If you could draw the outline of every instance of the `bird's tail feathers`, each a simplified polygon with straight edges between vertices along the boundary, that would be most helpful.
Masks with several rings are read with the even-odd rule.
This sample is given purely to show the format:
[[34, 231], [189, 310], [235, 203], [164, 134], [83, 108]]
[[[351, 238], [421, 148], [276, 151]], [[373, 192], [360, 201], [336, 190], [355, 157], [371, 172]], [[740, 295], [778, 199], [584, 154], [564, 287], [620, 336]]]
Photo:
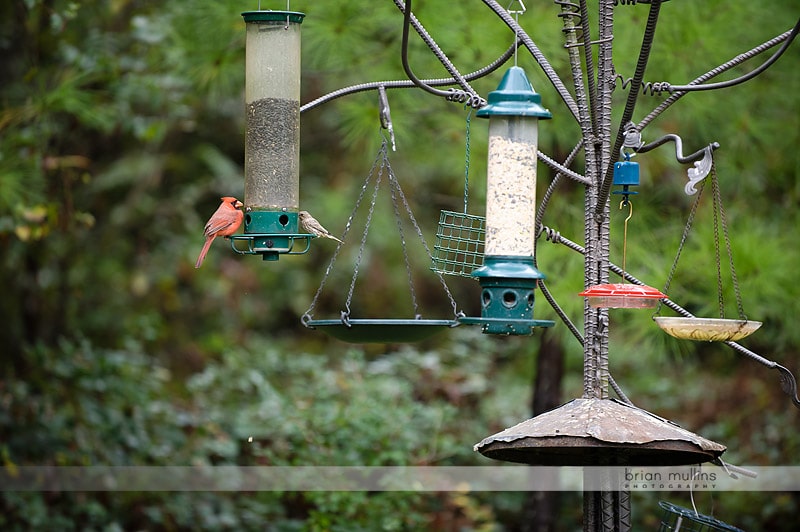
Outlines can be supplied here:
[[211, 244], [216, 236], [212, 236], [207, 238], [199, 255], [194, 268], [199, 268], [202, 264], [206, 256]]

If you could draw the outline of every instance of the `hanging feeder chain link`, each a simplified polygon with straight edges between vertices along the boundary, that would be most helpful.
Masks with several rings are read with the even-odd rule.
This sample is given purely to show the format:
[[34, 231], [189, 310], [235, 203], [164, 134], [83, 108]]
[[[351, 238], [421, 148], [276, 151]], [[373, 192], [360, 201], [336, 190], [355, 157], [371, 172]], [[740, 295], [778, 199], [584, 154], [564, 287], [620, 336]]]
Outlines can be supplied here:
[[[403, 193], [399, 183], [390, 167], [386, 161], [389, 168], [388, 178], [392, 184], [394, 199], [394, 191], [395, 189], [402, 202], [408, 216], [427, 254], [428, 260], [433, 261], [433, 256], [424, 237], [423, 233], [415, 218], [404, 193]], [[440, 272], [435, 272], [450, 302], [455, 317], [466, 316], [463, 312], [458, 311], [457, 304], [444, 279]], [[412, 296], [414, 294], [412, 286]], [[416, 299], [415, 301], [415, 310], [416, 308]]]
[[[465, 163], [464, 194], [463, 198], [464, 210], [464, 214], [467, 214], [468, 210], [469, 182], [470, 158], [470, 130], [472, 109], [470, 106], [466, 117], [465, 136]], [[469, 106], [465, 106], [466, 109]]]
[[[384, 136], [382, 143], [376, 162], [380, 161], [366, 221], [354, 267], [354, 270], [349, 289], [345, 304], [345, 311], [342, 311], [342, 322], [349, 326], [348, 318], [351, 311], [350, 306], [356, 282], [359, 272], [360, 265], [362, 261], [367, 239], [380, 185], [383, 175], [386, 163], [387, 142]], [[369, 176], [374, 172], [375, 166], [374, 164]]]
[[724, 301], [721, 268], [719, 233], [719, 217], [718, 213], [719, 205], [719, 193], [717, 181], [712, 178], [713, 215], [713, 234], [717, 280], [718, 301], [719, 311], [719, 317], [724, 320]]
[[[382, 147], [363, 183], [356, 202], [347, 222], [341, 240], [345, 240], [347, 235], [352, 227], [353, 221], [363, 199], [366, 191], [380, 161], [382, 161], [381, 155], [386, 149], [386, 140], [384, 137]], [[301, 321], [304, 326], [311, 328], [308, 324], [311, 320], [319, 298], [341, 249], [341, 246], [337, 246], [326, 269], [326, 271], [309, 307], [301, 317]]]
[[[689, 233], [692, 227], [693, 223], [702, 195], [704, 189], [705, 181], [700, 183], [697, 195], [691, 208], [690, 213], [683, 231], [673, 263], [664, 286], [663, 293], [669, 293], [671, 282], [676, 271], [679, 260]], [[655, 316], [659, 316], [662, 303], [662, 300], [659, 300], [658, 306], [654, 315]]]
[[[358, 198], [347, 222], [342, 238], [344, 240], [351, 229], [355, 216], [364, 198], [367, 189], [372, 178], [376, 176], [369, 209], [345, 305], [345, 310], [341, 311], [340, 317], [343, 324], [350, 327], [350, 308], [355, 286], [363, 256], [381, 181], [385, 170], [390, 184], [393, 203], [400, 233], [404, 256], [409, 279], [410, 290], [416, 318], [420, 318], [415, 290], [411, 278], [411, 273], [402, 226], [400, 221], [396, 198], [399, 197], [417, 234], [421, 241], [429, 260], [432, 260], [432, 254], [396, 177], [388, 160], [388, 141], [381, 130], [382, 145], [362, 186]], [[312, 319], [312, 314], [342, 246], [338, 246], [334, 253], [310, 306], [300, 319], [303, 325], [312, 329], [308, 324]], [[455, 316], [460, 317], [466, 315], [458, 310], [457, 304], [442, 275], [437, 272], [438, 277], [449, 300]]]
[[[744, 313], [741, 295], [737, 276], [733, 260], [731, 245], [726, 217], [722, 201], [715, 164], [713, 162], [711, 167], [712, 189], [714, 193], [715, 202], [717, 209], [715, 209], [715, 220], [717, 215], [716, 211], [718, 210], [729, 262], [729, 264], [739, 318], [744, 321], [748, 320]], [[718, 267], [718, 278], [722, 278], [719, 272], [721, 268], [718, 257], [717, 269]], [[715, 230], [715, 241], [718, 240], [718, 234]], [[720, 305], [722, 305], [722, 297], [720, 294]], [[722, 306], [720, 310], [722, 313]]]
[[410, 293], [415, 319], [421, 319], [418, 306], [408, 254], [405, 236], [404, 234], [403, 225], [398, 206], [397, 199], [398, 194], [404, 198], [398, 182], [387, 160], [383, 163], [387, 168], [387, 175], [390, 186], [390, 192], [395, 219], [400, 239]]

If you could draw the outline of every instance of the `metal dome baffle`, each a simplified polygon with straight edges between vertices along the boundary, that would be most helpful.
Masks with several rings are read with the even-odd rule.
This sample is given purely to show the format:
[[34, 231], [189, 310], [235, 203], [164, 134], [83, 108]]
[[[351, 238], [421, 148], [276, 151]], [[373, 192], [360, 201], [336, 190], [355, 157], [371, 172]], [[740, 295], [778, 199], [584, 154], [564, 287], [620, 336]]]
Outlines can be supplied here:
[[534, 267], [535, 214], [538, 138], [538, 120], [552, 118], [551, 113], [541, 105], [541, 97], [534, 90], [522, 68], [514, 66], [507, 71], [497, 89], [489, 94], [488, 103], [477, 112], [477, 117], [490, 118], [487, 176], [485, 239], [483, 266], [473, 271], [471, 275], [479, 281], [482, 288], [481, 299], [481, 317], [459, 317], [460, 323], [481, 325], [482, 332], [490, 334], [519, 335], [530, 335], [534, 327], [549, 327], [555, 325], [553, 321], [533, 319], [534, 291], [539, 281], [546, 277]]
[[580, 398], [488, 437], [475, 445], [474, 449], [489, 458], [512, 462], [546, 466], [672, 466], [696, 464], [716, 459], [726, 450], [724, 446], [701, 437], [642, 409], [612, 399]]
[[239, 254], [260, 254], [264, 260], [278, 260], [280, 254], [301, 254], [308, 251], [312, 235], [298, 233], [299, 191], [300, 27], [305, 15], [298, 12], [265, 10], [242, 12], [246, 27], [246, 65], [245, 98], [246, 102], [244, 234], [231, 237], [231, 247]]

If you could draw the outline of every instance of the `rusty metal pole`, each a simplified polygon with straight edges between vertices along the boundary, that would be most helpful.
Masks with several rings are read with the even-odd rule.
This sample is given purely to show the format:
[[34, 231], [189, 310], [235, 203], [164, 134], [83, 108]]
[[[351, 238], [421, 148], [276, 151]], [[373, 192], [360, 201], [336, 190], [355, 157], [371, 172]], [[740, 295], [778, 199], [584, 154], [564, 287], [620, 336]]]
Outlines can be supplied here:
[[[603, 177], [602, 170], [611, 158], [611, 96], [614, 76], [612, 60], [614, 11], [612, 0], [599, 0], [598, 5], [598, 91], [593, 124], [595, 134], [592, 142], [585, 142], [585, 147], [591, 144], [594, 151], [591, 168], [587, 157], [586, 176], [590, 178], [593, 185], [586, 188], [585, 211], [585, 239], [587, 250], [585, 258], [585, 286], [608, 283], [609, 245], [609, 208], [607, 198], [603, 200], [598, 192]], [[608, 309], [591, 308], [586, 299], [584, 309], [585, 342], [584, 347], [584, 397], [604, 399], [608, 397]], [[613, 492], [584, 492], [584, 532], [600, 532], [606, 530], [624, 532], [630, 529], [615, 526], [613, 516], [619, 513], [619, 498]], [[605, 205], [598, 205], [598, 201], [604, 201]], [[580, 3], [585, 6], [585, 0]]]

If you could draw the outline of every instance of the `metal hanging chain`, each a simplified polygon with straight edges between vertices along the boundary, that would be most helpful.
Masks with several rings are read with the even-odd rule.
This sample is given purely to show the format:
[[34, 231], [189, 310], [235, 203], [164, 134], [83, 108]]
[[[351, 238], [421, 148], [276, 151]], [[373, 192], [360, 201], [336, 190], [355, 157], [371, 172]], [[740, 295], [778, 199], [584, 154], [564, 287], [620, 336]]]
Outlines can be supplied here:
[[[385, 137], [382, 146], [372, 165], [363, 183], [354, 207], [348, 219], [341, 240], [345, 240], [347, 235], [352, 227], [353, 221], [363, 199], [369, 184], [372, 179], [379, 164], [382, 160], [382, 154], [386, 152], [387, 144]], [[307, 327], [313, 316], [313, 312], [316, 307], [318, 300], [331, 272], [342, 246], [337, 246], [326, 269], [324, 276], [314, 296], [310, 305], [301, 318], [301, 322]], [[370, 218], [375, 202], [375, 197], [377, 193], [377, 186], [380, 180], [380, 173], [373, 193], [372, 204], [370, 211]], [[348, 314], [349, 312], [349, 299], [348, 301]]]
[[[737, 306], [739, 320], [747, 321], [747, 317], [744, 313], [738, 280], [732, 256], [732, 252], [726, 217], [721, 198], [720, 189], [715, 164], [712, 163], [711, 176], [713, 203], [713, 226], [717, 280], [719, 315], [724, 320], [724, 300], [721, 270], [721, 261], [719, 241], [721, 225], [726, 247]], [[664, 293], [669, 293], [669, 288], [688, 235], [701, 199], [705, 184], [705, 180], [700, 183], [697, 195], [693, 204], [679, 244], [677, 252], [663, 290]], [[658, 316], [661, 308], [660, 300], [654, 316]]]
[[718, 299], [719, 315], [720, 319], [724, 319], [724, 301], [721, 268], [719, 237], [718, 202], [718, 190], [717, 183], [712, 177], [713, 216], [713, 232], [717, 281]]
[[351, 311], [350, 306], [363, 255], [376, 202], [378, 192], [385, 168], [386, 155], [388, 143], [381, 130], [381, 135], [383, 139], [376, 162], [380, 159], [378, 170], [366, 221], [361, 240], [347, 297], [345, 304], [345, 310], [341, 312], [341, 320], [347, 325], [349, 325], [348, 319]]
[[[414, 216], [409, 204], [391, 167], [387, 157], [386, 164], [388, 170], [387, 175], [393, 190], [393, 198], [395, 193], [401, 200], [408, 216], [427, 254], [428, 260], [433, 260], [432, 254], [425, 239], [422, 231]], [[443, 275], [439, 272], [435, 272], [449, 300], [455, 316], [457, 317], [464, 316], [463, 312], [458, 311], [457, 304], [444, 279]]]
[[[389, 162], [388, 155], [388, 141], [381, 130], [382, 144], [377, 156], [361, 188], [358, 198], [347, 222], [342, 238], [344, 241], [352, 226], [355, 216], [362, 202], [371, 180], [375, 176], [375, 180], [368, 213], [363, 232], [345, 305], [345, 310], [341, 311], [341, 319], [344, 324], [349, 326], [350, 308], [371, 222], [373, 216], [381, 181], [385, 172], [390, 185], [392, 200], [400, 234], [409, 282], [410, 290], [416, 319], [420, 317], [407, 252], [405, 239], [400, 218], [399, 208], [396, 199], [399, 197], [414, 228], [423, 245], [429, 260], [432, 260], [432, 254]], [[301, 322], [307, 327], [312, 318], [312, 314], [337, 258], [342, 246], [338, 246], [333, 255], [310, 306], [301, 318]], [[449, 300], [455, 316], [463, 316], [464, 312], [459, 312], [454, 298], [441, 274], [436, 273]]]
[[[687, 238], [692, 226], [703, 192], [705, 184], [705, 179], [700, 184], [688, 218], [682, 235], [679, 244], [678, 249], [663, 289], [663, 293], [668, 294], [671, 283]], [[659, 300], [654, 316], [659, 316], [663, 300]]]
[[395, 219], [401, 242], [401, 246], [404, 260], [409, 288], [415, 319], [421, 319], [421, 315], [419, 311], [413, 280], [404, 231], [397, 200], [398, 192], [402, 197], [402, 192], [395, 176], [387, 159], [385, 157], [382, 167], [385, 165], [387, 169], [387, 175], [390, 186], [390, 192]]
[[[465, 135], [465, 167], [464, 190], [463, 200], [464, 208], [464, 214], [467, 214], [468, 210], [469, 182], [470, 156], [470, 131], [472, 108], [470, 107], [466, 118]], [[466, 109], [469, 106], [465, 106]]]
[[[722, 202], [719, 184], [715, 166], [712, 162], [711, 174], [712, 180], [712, 189], [714, 201], [714, 230], [715, 248], [717, 264], [719, 298], [720, 312], [720, 318], [724, 318], [724, 311], [722, 289], [720, 256], [719, 255], [719, 227], [721, 225], [727, 253], [736, 302], [739, 320], [748, 321], [744, 313], [738, 280], [735, 269], [732, 254], [731, 246], [726, 217]], [[718, 216], [719, 218], [719, 225], [717, 220]]]

